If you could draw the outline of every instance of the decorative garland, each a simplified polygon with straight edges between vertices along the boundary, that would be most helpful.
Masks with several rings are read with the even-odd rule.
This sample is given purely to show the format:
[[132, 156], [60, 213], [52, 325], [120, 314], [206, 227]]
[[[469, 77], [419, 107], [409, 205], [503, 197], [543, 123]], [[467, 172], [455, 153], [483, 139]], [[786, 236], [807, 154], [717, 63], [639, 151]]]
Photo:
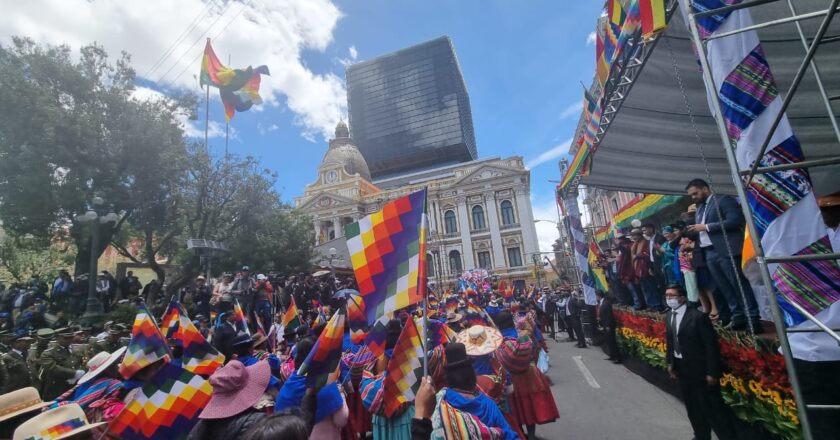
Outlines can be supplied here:
[[[721, 392], [724, 400], [733, 410], [737, 417], [745, 421], [762, 425], [768, 431], [784, 439], [801, 439], [797, 409], [784, 364], [784, 359], [777, 351], [778, 345], [776, 341], [760, 340], [757, 349], [741, 334], [717, 328], [721, 356], [729, 371], [720, 378]], [[665, 349], [666, 343], [664, 315], [616, 307], [614, 313], [619, 326], [617, 333], [619, 346], [625, 354], [639, 359], [651, 366], [666, 371]]]

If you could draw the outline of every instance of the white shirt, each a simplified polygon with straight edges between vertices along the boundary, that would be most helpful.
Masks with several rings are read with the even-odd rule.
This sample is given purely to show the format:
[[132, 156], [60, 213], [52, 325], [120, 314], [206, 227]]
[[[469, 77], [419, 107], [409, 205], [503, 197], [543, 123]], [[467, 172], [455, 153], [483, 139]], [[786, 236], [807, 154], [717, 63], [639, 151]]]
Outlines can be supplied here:
[[827, 234], [834, 252], [836, 253], [840, 253], [840, 227], [835, 229], [827, 228]]
[[656, 235], [655, 234], [649, 238], [645, 237], [649, 242], [649, 257], [651, 262], [655, 262], [655, 249], [654, 251], [655, 241]]
[[[713, 245], [710, 239], [708, 232], [704, 231], [699, 231], [699, 237], [700, 247], [702, 248], [709, 247]], [[701, 224], [705, 224], [708, 211], [710, 208], [710, 204], [714, 196], [715, 195], [711, 195], [706, 201], [705, 203], [702, 217], [700, 221]]]
[[[678, 338], [678, 335], [677, 335], [679, 327], [687, 309], [685, 303], [672, 311], [672, 316], [675, 316], [676, 318], [675, 326], [677, 331], [674, 332], [674, 339]], [[673, 354], [675, 358], [682, 359], [682, 354], [675, 351]], [[668, 325], [671, 325], [671, 320], [675, 318], [669, 317], [668, 321]]]

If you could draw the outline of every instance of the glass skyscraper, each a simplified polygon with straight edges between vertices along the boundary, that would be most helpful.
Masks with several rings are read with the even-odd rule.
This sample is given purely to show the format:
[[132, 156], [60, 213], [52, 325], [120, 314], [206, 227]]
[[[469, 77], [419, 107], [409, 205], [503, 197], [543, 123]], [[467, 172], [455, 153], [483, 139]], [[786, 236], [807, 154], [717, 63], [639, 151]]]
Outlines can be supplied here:
[[349, 66], [346, 73], [350, 125], [354, 142], [366, 160], [373, 179], [385, 178], [409, 172], [473, 160], [477, 159], [477, 154], [469, 98], [451, 40], [447, 37], [441, 37], [418, 45]]

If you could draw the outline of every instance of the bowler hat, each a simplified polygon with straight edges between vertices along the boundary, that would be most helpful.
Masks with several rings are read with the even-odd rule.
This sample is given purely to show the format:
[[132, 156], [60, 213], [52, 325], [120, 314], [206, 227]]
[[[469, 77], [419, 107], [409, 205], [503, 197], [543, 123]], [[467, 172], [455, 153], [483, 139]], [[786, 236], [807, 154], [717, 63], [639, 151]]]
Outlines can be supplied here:
[[446, 362], [444, 369], [448, 371], [463, 368], [467, 368], [472, 369], [472, 360], [467, 355], [465, 345], [459, 342], [454, 342], [446, 345], [445, 350], [445, 356]]

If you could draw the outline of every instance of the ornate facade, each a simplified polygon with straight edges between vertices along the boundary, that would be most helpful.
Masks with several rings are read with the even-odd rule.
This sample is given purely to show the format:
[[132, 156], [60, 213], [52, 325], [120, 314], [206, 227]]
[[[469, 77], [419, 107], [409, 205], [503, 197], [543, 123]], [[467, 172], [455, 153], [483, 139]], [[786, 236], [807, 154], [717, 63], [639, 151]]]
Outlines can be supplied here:
[[344, 257], [348, 252], [343, 238], [344, 226], [380, 209], [387, 202], [423, 188], [428, 187], [429, 237], [427, 248], [427, 272], [430, 281], [448, 284], [465, 269], [483, 267], [499, 278], [522, 285], [533, 278], [532, 256], [539, 251], [530, 199], [530, 171], [526, 169], [520, 156], [484, 159], [417, 172], [371, 182], [367, 166], [351, 139], [346, 125], [341, 121], [319, 167], [317, 180], [306, 186], [303, 195], [295, 200], [295, 207], [313, 218], [318, 249], [334, 247]]

